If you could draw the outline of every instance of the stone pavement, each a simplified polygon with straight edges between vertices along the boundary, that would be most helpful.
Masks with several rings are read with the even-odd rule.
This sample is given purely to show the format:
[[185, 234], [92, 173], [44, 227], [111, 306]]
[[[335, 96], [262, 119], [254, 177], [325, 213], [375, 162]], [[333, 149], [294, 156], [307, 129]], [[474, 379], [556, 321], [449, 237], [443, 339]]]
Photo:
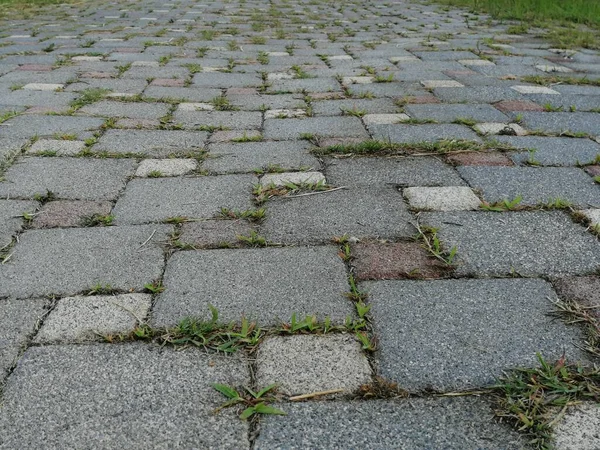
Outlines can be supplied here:
[[[510, 369], [537, 366], [536, 352], [551, 362], [563, 356], [588, 366], [600, 362], [584, 348], [585, 329], [552, 315], [557, 301], [597, 308], [600, 301], [600, 82], [600, 54], [596, 51], [555, 49], [540, 36], [507, 34], [507, 26], [463, 11], [410, 2], [217, 0], [125, 1], [57, 5], [33, 16], [9, 15], [0, 24], [0, 449], [66, 448], [89, 449], [296, 448], [527, 449], [530, 437], [493, 417], [498, 407], [492, 395], [440, 396], [436, 394], [484, 390]], [[187, 317], [209, 319], [211, 305], [225, 322], [254, 321], [265, 331], [260, 340], [229, 356], [191, 346], [181, 348], [130, 338], [133, 330], [172, 328]], [[589, 402], [567, 410], [555, 428], [557, 449], [599, 449], [600, 408]], [[277, 383], [276, 406], [288, 414], [243, 421], [236, 407], [213, 413], [226, 399], [210, 386], [214, 383], [258, 389]], [[273, 332], [309, 315], [333, 331], [306, 333]], [[369, 401], [359, 394], [383, 381], [389, 389]], [[295, 403], [288, 397], [331, 390], [337, 392]], [[393, 398], [396, 385], [412, 395]]]

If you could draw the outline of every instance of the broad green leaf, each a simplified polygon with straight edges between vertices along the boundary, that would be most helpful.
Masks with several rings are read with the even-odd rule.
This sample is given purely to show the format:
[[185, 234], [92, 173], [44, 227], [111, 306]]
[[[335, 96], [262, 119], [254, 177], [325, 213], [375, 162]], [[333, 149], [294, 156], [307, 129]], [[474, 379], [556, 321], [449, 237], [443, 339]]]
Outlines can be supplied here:
[[277, 384], [274, 383], [274, 384], [269, 385], [264, 388], [257, 393], [256, 398], [260, 398], [265, 394], [276, 388]]
[[281, 410], [267, 405], [263, 403], [258, 403], [258, 404], [254, 406], [254, 408], [255, 412], [261, 414], [282, 415], [286, 415], [286, 413], [285, 412]]
[[226, 385], [215, 383], [213, 383], [212, 386], [213, 388], [227, 397], [231, 399], [235, 399], [240, 398], [240, 396], [236, 390]]
[[255, 407], [248, 407], [241, 413], [240, 417], [242, 420], [246, 420], [256, 413]]

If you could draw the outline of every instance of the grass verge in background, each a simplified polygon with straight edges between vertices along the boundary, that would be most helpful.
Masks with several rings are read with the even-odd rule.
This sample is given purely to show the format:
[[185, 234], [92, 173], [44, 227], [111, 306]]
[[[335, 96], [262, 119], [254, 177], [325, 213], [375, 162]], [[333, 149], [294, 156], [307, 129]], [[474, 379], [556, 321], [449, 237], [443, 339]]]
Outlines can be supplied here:
[[487, 13], [493, 18], [499, 20], [516, 20], [524, 22], [519, 27], [509, 27], [509, 33], [513, 29], [516, 34], [525, 33], [529, 26], [549, 29], [547, 37], [558, 46], [565, 47], [578, 47], [600, 49], [600, 1], [594, 0], [434, 0], [434, 3], [467, 8], [473, 13]]
[[69, 0], [0, 0], [0, 20], [4, 19], [27, 18], [31, 14], [35, 13], [38, 9], [42, 7], [72, 2]]

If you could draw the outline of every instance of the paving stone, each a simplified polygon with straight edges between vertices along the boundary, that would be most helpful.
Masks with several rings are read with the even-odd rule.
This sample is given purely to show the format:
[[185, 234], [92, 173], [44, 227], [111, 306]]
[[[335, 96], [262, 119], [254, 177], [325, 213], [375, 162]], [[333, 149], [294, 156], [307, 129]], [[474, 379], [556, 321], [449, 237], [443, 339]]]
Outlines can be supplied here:
[[8, 200], [0, 199], [0, 249], [4, 248], [11, 243], [13, 235], [20, 231], [22, 229], [24, 221], [23, 214], [28, 213], [30, 214], [34, 213], [38, 206], [38, 202], [14, 200]]
[[283, 173], [278, 173], [266, 174], [261, 177], [260, 183], [264, 186], [270, 186], [272, 185], [280, 187], [290, 183], [298, 185], [307, 184], [325, 183], [325, 176], [320, 172], [285, 172]]
[[92, 151], [97, 152], [106, 152], [122, 154], [132, 153], [137, 154], [143, 154], [154, 157], [164, 157], [172, 155], [180, 155], [192, 152], [201, 151], [207, 138], [208, 134], [203, 132], [169, 131], [129, 130], [108, 130], [99, 140], [97, 144], [93, 146]]
[[[575, 166], [581, 164], [588, 164], [594, 161], [600, 152], [600, 146], [589, 139], [562, 138], [530, 136], [525, 137], [503, 136], [496, 136], [495, 140], [502, 143], [507, 144], [524, 151], [512, 154], [511, 159], [516, 162], [522, 164], [527, 162], [532, 156], [541, 165], [562, 166]], [[530, 150], [536, 150], [531, 156]]]
[[342, 85], [346, 86], [354, 84], [370, 84], [374, 82], [375, 78], [376, 77], [368, 76], [354, 76], [352, 77], [343, 77], [342, 80]]
[[435, 88], [453, 88], [464, 87], [464, 85], [454, 80], [425, 80], [420, 83], [426, 88], [432, 89]]
[[3, 381], [5, 376], [16, 360], [22, 348], [26, 346], [30, 338], [33, 334], [40, 320], [44, 315], [46, 311], [46, 301], [42, 299], [14, 300], [13, 299], [0, 299], [0, 381]]
[[418, 242], [388, 242], [366, 241], [352, 246], [352, 262], [357, 280], [374, 280], [408, 278], [439, 278], [449, 274], [449, 268], [439, 260], [430, 256]]
[[301, 118], [307, 116], [306, 111], [302, 109], [296, 109], [292, 110], [286, 109], [273, 109], [265, 111], [264, 119], [268, 119], [281, 118], [279, 119], [288, 118]]
[[180, 103], [177, 108], [180, 111], [188, 112], [193, 111], [211, 111], [215, 109], [214, 105], [213, 105], [209, 103]]
[[573, 72], [573, 70], [569, 68], [564, 66], [550, 65], [536, 65], [535, 68], [543, 72], [556, 73], [568, 73]]
[[64, 84], [41, 83], [28, 83], [21, 88], [25, 90], [46, 91], [56, 91], [56, 90], [64, 88]]
[[123, 188], [128, 177], [132, 175], [135, 169], [135, 161], [127, 159], [119, 159], [115, 160], [107, 159], [58, 158], [30, 157], [22, 160], [8, 169], [5, 175], [5, 181], [0, 183], [0, 197], [33, 198], [37, 195], [45, 196], [49, 190], [58, 198], [62, 199], [93, 200], [110, 200], [115, 199]]
[[521, 205], [530, 205], [545, 204], [560, 198], [575, 205], [586, 206], [592, 206], [600, 204], [600, 187], [582, 170], [578, 168], [536, 167], [505, 167], [463, 166], [456, 168], [461, 176], [475, 189], [480, 189], [483, 193], [483, 199], [491, 204], [505, 199], [512, 200], [521, 195]]
[[452, 163], [456, 165], [477, 166], [513, 166], [514, 164], [509, 158], [502, 153], [498, 152], [468, 152], [470, 153], [453, 154], [448, 156], [447, 159]]
[[600, 209], [587, 209], [580, 212], [585, 215], [590, 222], [591, 226], [594, 227], [598, 225], [600, 225]]
[[558, 95], [561, 93], [557, 91], [543, 86], [541, 86], [516, 85], [518, 86], [512, 86], [511, 88], [520, 93], [525, 94], [547, 94]]
[[261, 432], [256, 441], [256, 450], [279, 448], [299, 449], [306, 448], [336, 449], [349, 447], [354, 448], [382, 449], [399, 448], [410, 450], [429, 448], [459, 449], [506, 448], [516, 449], [525, 447], [524, 439], [506, 424], [501, 424], [490, 419], [493, 415], [493, 408], [485, 399], [476, 397], [436, 398], [431, 397], [397, 401], [385, 400], [375, 400], [367, 402], [317, 402], [295, 403], [280, 405], [287, 412], [286, 416], [267, 416], [261, 424]]
[[577, 346], [582, 335], [577, 328], [568, 326], [549, 317], [556, 296], [550, 284], [542, 280], [520, 279], [464, 279], [423, 281], [402, 280], [369, 282], [363, 288], [368, 292], [375, 329], [380, 345], [378, 365], [382, 377], [398, 383], [402, 387], [411, 391], [430, 389], [448, 391], [489, 386], [506, 370], [519, 367], [538, 366], [536, 352], [540, 353], [548, 360], [559, 359], [564, 352], [571, 361], [585, 361], [585, 357]]
[[209, 141], [209, 143], [220, 143], [233, 141], [237, 141], [247, 139], [255, 139], [259, 140], [263, 137], [259, 130], [231, 130], [229, 131], [216, 131], [211, 134]]
[[554, 428], [554, 442], [556, 450], [593, 450], [600, 447], [600, 408], [597, 403], [591, 402], [585, 402], [578, 405], [572, 406], [568, 408], [563, 418], [558, 422]]
[[487, 122], [485, 123], [479, 123], [474, 125], [473, 128], [479, 133], [485, 135], [506, 135], [506, 134], [519, 136], [523, 136], [527, 134], [527, 131], [519, 125], [512, 123], [508, 124], [504, 123], [493, 123]]
[[552, 133], [562, 133], [568, 131], [574, 133], [586, 133], [594, 136], [599, 134], [600, 126], [600, 114], [587, 112], [525, 112], [521, 114], [522, 119], [521, 123], [527, 128], [531, 130], [539, 130]]
[[434, 95], [443, 102], [448, 103], [475, 103], [479, 104], [486, 103], [493, 103], [510, 100], [527, 100], [522, 94], [508, 87], [500, 86], [489, 86], [471, 86], [467, 89], [445, 88], [438, 88], [434, 89]]
[[234, 247], [240, 247], [241, 243], [237, 236], [249, 236], [257, 227], [246, 221], [242, 220], [207, 220], [203, 221], [195, 221], [182, 224], [180, 242], [191, 245], [195, 248], [211, 248]]
[[85, 144], [83, 141], [67, 140], [46, 139], [42, 139], [35, 142], [31, 147], [28, 152], [31, 153], [52, 152], [56, 152], [56, 156], [72, 156], [77, 154], [85, 148]]
[[149, 103], [137, 102], [129, 103], [110, 101], [101, 101], [82, 107], [78, 113], [108, 117], [119, 117], [143, 119], [158, 119], [168, 114], [171, 105], [156, 103]]
[[318, 335], [274, 336], [267, 339], [260, 345], [256, 358], [256, 376], [258, 385], [267, 386], [274, 383], [278, 384], [280, 392], [290, 395], [297, 395], [339, 389], [343, 389], [343, 393], [349, 394], [358, 391], [361, 385], [371, 382], [371, 369], [358, 341], [351, 335]]
[[420, 119], [431, 119], [440, 122], [451, 122], [460, 119], [472, 119], [478, 122], [498, 121], [501, 122], [510, 120], [509, 118], [490, 105], [485, 104], [477, 105], [479, 104], [461, 105], [462, 104], [452, 105], [422, 104], [420, 105], [407, 105], [405, 108], [406, 112], [413, 118]]
[[403, 189], [403, 193], [409, 204], [413, 208], [424, 210], [442, 211], [463, 210], [477, 210], [481, 204], [481, 200], [476, 196], [470, 188], [457, 186], [458, 187], [410, 187]]
[[136, 224], [161, 221], [175, 217], [204, 218], [212, 218], [223, 206], [232, 209], [245, 210], [252, 207], [251, 196], [251, 188], [256, 178], [249, 175], [230, 175], [217, 177], [207, 176], [188, 178], [158, 178], [136, 179], [129, 182], [123, 196], [118, 200], [113, 212], [115, 216], [115, 222], [119, 224]]
[[593, 177], [600, 176], [600, 166], [598, 165], [589, 165], [591, 166], [587, 166], [585, 169], [586, 172]]
[[491, 61], [483, 59], [465, 59], [463, 60], [458, 60], [459, 63], [468, 66], [477, 66], [496, 65]]
[[228, 144], [210, 144], [209, 149], [209, 158], [203, 162], [203, 168], [211, 172], [218, 173], [249, 172], [274, 166], [292, 170], [298, 170], [302, 168], [316, 169], [320, 167], [319, 161], [313, 156], [308, 153], [310, 145], [303, 141], [280, 141], [276, 142], [251, 142]]
[[[145, 284], [150, 283], [159, 278], [162, 272], [164, 258], [160, 244], [166, 240], [171, 227], [166, 225], [151, 225], [135, 227], [106, 227], [100, 228], [36, 230], [26, 232], [21, 235], [19, 243], [15, 246], [11, 260], [0, 267], [0, 297], [7, 296], [18, 298], [47, 295], [68, 295], [80, 292], [99, 284], [125, 291], [132, 289], [141, 290]], [[152, 238], [145, 245], [141, 247], [148, 238]]]
[[321, 117], [317, 118], [293, 119], [280, 120], [272, 119], [265, 120], [264, 127], [264, 137], [267, 139], [282, 140], [293, 139], [300, 139], [303, 134], [317, 135], [323, 137], [336, 137], [340, 136], [349, 137], [360, 137], [367, 140], [369, 137], [360, 119], [356, 117]]
[[165, 290], [159, 297], [153, 311], [152, 322], [157, 326], [173, 325], [186, 317], [209, 317], [209, 304], [218, 309], [220, 319], [225, 322], [238, 321], [243, 317], [258, 321], [261, 326], [278, 325], [282, 322], [288, 323], [294, 313], [300, 318], [315, 314], [321, 321], [328, 317], [335, 323], [343, 322], [348, 315], [353, 316], [353, 307], [343, 295], [348, 289], [345, 267], [335, 247], [286, 247], [282, 248], [248, 249], [231, 249], [178, 252], [169, 259], [164, 278]]
[[48, 116], [22, 115], [9, 120], [4, 123], [2, 129], [5, 135], [15, 139], [24, 139], [36, 136], [74, 135], [81, 138], [92, 137], [90, 131], [100, 129], [104, 122], [102, 118], [62, 116]]
[[[363, 187], [354, 187], [323, 194], [290, 199], [277, 199], [269, 201], [267, 218], [262, 229], [267, 239], [273, 242], [294, 243], [309, 243], [330, 242], [332, 238], [347, 235], [358, 237], [386, 238], [409, 237], [414, 234], [414, 228], [408, 223], [413, 220], [406, 208], [398, 191], [388, 186], [376, 186], [370, 189]], [[308, 210], [312, 214], [305, 214]]]
[[221, 383], [235, 386], [247, 384], [249, 378], [247, 363], [236, 357], [228, 358], [205, 354], [195, 348], [182, 351], [150, 345], [133, 343], [120, 345], [103, 344], [32, 347], [24, 355], [8, 382], [4, 393], [0, 421], [3, 430], [0, 445], [7, 448], [34, 448], [47, 446], [57, 448], [170, 448], [175, 443], [184, 448], [217, 446], [224, 449], [248, 448], [247, 423], [237, 419], [232, 409], [215, 415], [212, 411], [222, 403], [222, 396], [211, 387], [211, 383]]
[[363, 116], [363, 121], [366, 125], [381, 124], [394, 124], [403, 122], [408, 120], [411, 118], [405, 114], [367, 114]]
[[544, 111], [543, 107], [533, 102], [529, 101], [512, 101], [502, 101], [495, 104], [494, 105], [495, 108], [503, 112], [520, 111]]
[[34, 217], [31, 226], [36, 229], [45, 228], [68, 227], [79, 227], [84, 225], [84, 219], [95, 215], [102, 216], [108, 216], [112, 208], [112, 202], [104, 201], [97, 202], [93, 201], [67, 200], [60, 200], [46, 203]]
[[372, 133], [374, 138], [380, 140], [396, 143], [409, 143], [432, 142], [443, 140], [460, 140], [481, 141], [477, 134], [466, 126], [453, 124], [442, 124], [408, 125], [396, 124], [394, 125], [370, 125], [369, 129]]
[[69, 297], [60, 299], [50, 314], [46, 317], [42, 326], [35, 338], [36, 343], [63, 342], [80, 342], [92, 340], [98, 340], [100, 336], [105, 336], [117, 334], [126, 334], [132, 331], [137, 324], [144, 321], [149, 311], [152, 299], [151, 295], [145, 294], [124, 294], [112, 296], [83, 296]]
[[563, 300], [574, 301], [584, 306], [589, 307], [588, 313], [600, 320], [600, 309], [596, 307], [600, 305], [600, 277], [596, 276], [590, 276], [588, 277], [567, 277], [561, 278], [555, 281], [554, 286], [558, 294]]
[[220, 127], [228, 129], [257, 129], [261, 127], [262, 123], [262, 113], [258, 112], [234, 111], [199, 111], [191, 112], [179, 110], [175, 112], [173, 122], [181, 124], [187, 129], [203, 127]]
[[567, 214], [560, 212], [531, 211], [502, 213], [486, 212], [421, 213], [422, 223], [438, 228], [438, 236], [445, 249], [457, 247], [457, 274], [462, 275], [495, 276], [504, 276], [515, 273], [525, 276], [545, 275], [550, 276], [586, 274], [597, 270], [600, 265], [600, 245], [594, 237], [581, 226], [573, 223]]
[[198, 162], [194, 159], [144, 159], [137, 168], [135, 175], [139, 177], [147, 177], [160, 172], [160, 176], [177, 176], [184, 175], [197, 169], [198, 167]]

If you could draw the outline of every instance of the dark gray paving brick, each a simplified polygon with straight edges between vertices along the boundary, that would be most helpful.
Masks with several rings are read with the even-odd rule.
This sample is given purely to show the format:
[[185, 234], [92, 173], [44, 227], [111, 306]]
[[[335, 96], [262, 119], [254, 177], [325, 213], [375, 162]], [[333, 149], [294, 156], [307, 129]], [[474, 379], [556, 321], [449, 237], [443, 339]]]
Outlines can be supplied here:
[[128, 103], [112, 101], [101, 101], [83, 107], [79, 111], [79, 113], [97, 116], [112, 117], [119, 117], [145, 119], [158, 119], [166, 115], [170, 109], [170, 105], [162, 103], [150, 103], [136, 102]]
[[306, 134], [316, 135], [324, 137], [355, 137], [368, 139], [369, 137], [360, 119], [356, 117], [321, 117], [319, 118], [291, 119], [266, 119], [264, 125], [264, 137], [267, 139], [284, 140], [301, 138], [301, 135]]
[[44, 196], [49, 190], [58, 198], [88, 200], [114, 200], [125, 185], [127, 178], [133, 175], [136, 164], [135, 160], [125, 159], [102, 159], [29, 157], [23, 159], [8, 169], [5, 175], [5, 181], [0, 182], [0, 197], [32, 198], [37, 194]]
[[94, 345], [33, 347], [26, 352], [6, 385], [0, 417], [3, 432], [0, 441], [0, 448], [69, 448], [140, 449], [144, 448], [167, 449], [175, 446], [183, 448], [212, 448], [235, 449], [248, 448], [247, 423], [237, 419], [232, 409], [214, 415], [212, 411], [222, 403], [222, 396], [211, 387], [212, 382], [244, 386], [249, 380], [246, 362], [235, 357], [209, 356], [194, 348], [183, 351], [134, 343], [121, 345], [99, 344]]
[[482, 280], [389, 281], [364, 283], [372, 309], [375, 330], [379, 340], [378, 366], [383, 377], [393, 380], [406, 389], [413, 391], [428, 389], [447, 391], [491, 385], [502, 372], [511, 368], [537, 366], [536, 351], [549, 360], [558, 359], [565, 351], [568, 359], [586, 361], [577, 346], [581, 337], [577, 327], [569, 327], [547, 315], [555, 308], [551, 302], [556, 296], [550, 284], [542, 280], [508, 279]]
[[593, 136], [598, 136], [600, 133], [600, 114], [588, 112], [523, 112], [521, 124], [525, 127], [532, 130], [539, 130], [551, 133], [562, 133], [568, 131], [576, 133], [586, 133]]
[[37, 202], [13, 200], [4, 200], [0, 199], [0, 249], [8, 245], [11, 241], [14, 234], [22, 229], [24, 220], [23, 213], [34, 213], [38, 206]]
[[[89, 289], [98, 284], [121, 290], [141, 290], [145, 284], [153, 282], [161, 276], [163, 265], [163, 251], [159, 244], [165, 242], [172, 227], [165, 225], [150, 225], [135, 227], [108, 227], [102, 228], [35, 230], [23, 233], [8, 262], [0, 266], [0, 297], [9, 297], [21, 298], [54, 294], [74, 294]], [[142, 246], [151, 236], [151, 240]]]
[[507, 199], [511, 200], [522, 195], [521, 205], [533, 205], [550, 202], [557, 199], [565, 200], [576, 205], [593, 207], [600, 205], [600, 187], [580, 168], [536, 167], [506, 167], [462, 166], [457, 169], [461, 176], [474, 188], [482, 190], [484, 200], [491, 203]]
[[[512, 160], [518, 163], [526, 163], [531, 157], [541, 165], [558, 166], [575, 166], [581, 164], [589, 164], [595, 161], [596, 157], [600, 154], [600, 145], [589, 139], [560, 138], [550, 137], [526, 136], [521, 137], [513, 136], [494, 136], [494, 140], [500, 142], [508, 144], [523, 151], [516, 153], [511, 156]], [[532, 155], [530, 149], [535, 152]]]
[[394, 124], [392, 125], [370, 125], [369, 128], [375, 139], [396, 143], [408, 143], [433, 142], [441, 140], [466, 140], [479, 142], [481, 140], [476, 133], [469, 128], [463, 125], [451, 124], [439, 124], [411, 125]]
[[192, 218], [211, 218], [223, 207], [232, 209], [245, 210], [252, 207], [251, 195], [252, 185], [256, 180], [255, 176], [245, 175], [229, 175], [227, 176], [211, 177], [178, 178], [134, 179], [128, 185], [123, 196], [119, 199], [114, 209], [115, 220], [119, 224], [136, 224], [160, 221], [173, 217], [182, 216]]
[[179, 110], [175, 112], [173, 122], [183, 125], [187, 129], [191, 129], [205, 127], [219, 127], [227, 129], [259, 129], [262, 125], [262, 112], [232, 111], [181, 111]]
[[152, 323], [161, 326], [175, 324], [187, 316], [210, 318], [209, 304], [215, 306], [219, 310], [221, 321], [240, 321], [244, 317], [257, 320], [260, 325], [276, 325], [289, 321], [294, 312], [299, 319], [309, 315], [317, 315], [321, 321], [328, 317], [338, 324], [353, 314], [353, 306], [343, 295], [348, 289], [345, 267], [334, 246], [320, 247], [297, 247], [253, 249], [228, 249], [179, 252], [169, 260], [164, 279], [165, 292], [159, 295], [152, 317]]
[[0, 134], [0, 168], [2, 168], [7, 162], [20, 153], [22, 148], [28, 143], [28, 139], [15, 139], [4, 136]]
[[163, 157], [171, 155], [179, 155], [202, 150], [209, 133], [201, 132], [171, 131], [155, 130], [108, 130], [92, 148], [92, 152], [105, 152], [123, 154], [129, 153], [140, 154], [156, 157]]
[[[98, 118], [63, 116], [47, 116], [23, 115], [14, 118], [4, 123], [2, 128], [3, 134], [13, 139], [31, 138], [35, 136], [44, 136], [72, 134], [82, 137], [87, 136], [86, 131], [95, 130], [99, 129], [104, 123], [104, 119]], [[54, 104], [52, 100], [50, 104]]]
[[579, 225], [573, 223], [567, 213], [559, 212], [530, 211], [532, 212], [509, 212], [505, 213], [481, 212], [421, 213], [423, 223], [439, 228], [438, 236], [447, 249], [457, 246], [457, 274], [462, 275], [495, 276], [503, 276], [515, 273], [525, 276], [547, 275], [551, 276], [585, 274], [596, 271], [600, 266], [600, 244], [596, 238]]
[[458, 104], [454, 105], [442, 104], [436, 104], [414, 105], [412, 104], [405, 107], [405, 111], [410, 117], [420, 119], [429, 119], [441, 122], [452, 122], [458, 119], [471, 119], [480, 122], [497, 122], [508, 123], [511, 119], [490, 105], [486, 104]]
[[330, 242], [332, 238], [346, 234], [357, 237], [406, 237], [414, 235], [414, 228], [408, 223], [413, 220], [404, 203], [400, 192], [394, 188], [378, 186], [369, 189], [362, 187], [344, 189], [328, 193], [291, 199], [281, 199], [271, 200], [267, 206], [267, 218], [262, 229], [269, 240], [275, 242], [293, 243], [297, 242], [306, 243]]
[[325, 449], [358, 448], [374, 450], [395, 449], [413, 450], [428, 449], [522, 449], [526, 444], [521, 436], [507, 425], [493, 421], [493, 407], [485, 399], [473, 397], [459, 398], [419, 398], [397, 401], [378, 400], [366, 402], [313, 402], [278, 405], [286, 411], [287, 415], [265, 417], [255, 449], [299, 449], [314, 448]]
[[471, 86], [467, 88], [438, 88], [434, 89], [434, 95], [444, 102], [451, 103], [494, 103], [506, 100], [524, 100], [527, 98], [509, 87], [487, 86]]
[[29, 338], [34, 332], [39, 320], [44, 316], [46, 301], [42, 299], [14, 300], [15, 299], [0, 299], [0, 383], [2, 382], [7, 373], [8, 369], [12, 367], [22, 348], [26, 345]]

